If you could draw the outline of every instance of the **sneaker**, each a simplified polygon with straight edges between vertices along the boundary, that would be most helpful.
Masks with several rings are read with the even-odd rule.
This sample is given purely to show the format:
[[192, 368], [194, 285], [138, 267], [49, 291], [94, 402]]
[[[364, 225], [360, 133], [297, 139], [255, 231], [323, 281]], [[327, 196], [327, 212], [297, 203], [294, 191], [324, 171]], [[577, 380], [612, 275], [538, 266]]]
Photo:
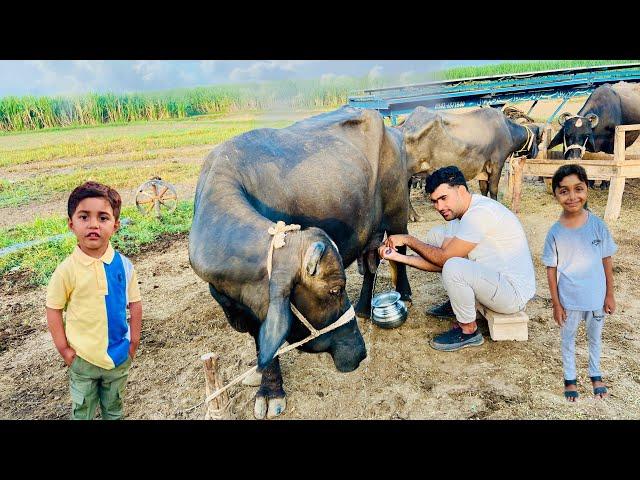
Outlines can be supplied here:
[[484, 343], [484, 339], [478, 328], [475, 332], [469, 334], [465, 334], [460, 327], [457, 326], [448, 331], [437, 335], [430, 341], [430, 346], [435, 349], [441, 351], [455, 351], [466, 347], [479, 346]]
[[427, 310], [426, 314], [430, 315], [443, 318], [456, 318], [450, 300], [448, 300], [442, 304]]

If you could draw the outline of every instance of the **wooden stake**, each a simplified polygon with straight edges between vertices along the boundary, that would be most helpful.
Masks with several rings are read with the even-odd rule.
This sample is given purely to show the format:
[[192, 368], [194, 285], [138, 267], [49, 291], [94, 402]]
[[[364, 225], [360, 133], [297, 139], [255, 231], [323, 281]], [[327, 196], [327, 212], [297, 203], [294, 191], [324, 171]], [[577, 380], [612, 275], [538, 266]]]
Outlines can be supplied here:
[[521, 197], [522, 189], [523, 174], [525, 158], [524, 156], [520, 157], [515, 157], [510, 160], [513, 164], [513, 194], [511, 204], [511, 210], [517, 214], [519, 209]]
[[[223, 387], [224, 384], [218, 371], [218, 364], [219, 356], [213, 353], [208, 353], [200, 357], [204, 364], [206, 395], [207, 397], [217, 390]], [[208, 403], [205, 419], [220, 419], [229, 418], [226, 408], [229, 401], [227, 392], [225, 391], [217, 397], [213, 399]]]

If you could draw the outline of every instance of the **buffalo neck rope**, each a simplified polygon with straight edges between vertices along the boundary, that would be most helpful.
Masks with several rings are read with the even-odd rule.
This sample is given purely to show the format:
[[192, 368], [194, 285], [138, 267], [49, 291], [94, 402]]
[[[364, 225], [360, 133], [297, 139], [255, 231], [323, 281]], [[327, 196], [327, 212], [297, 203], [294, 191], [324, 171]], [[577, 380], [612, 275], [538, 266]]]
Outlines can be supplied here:
[[[320, 330], [315, 329], [294, 305], [290, 302], [291, 310], [295, 315], [310, 331], [310, 335], [302, 340], [281, 348], [275, 353], [274, 358], [303, 344], [315, 338], [339, 327], [351, 321], [355, 316], [353, 305], [339, 317], [337, 321]], [[268, 233], [273, 236], [270, 245], [267, 258], [267, 270], [269, 279], [271, 278], [273, 250], [281, 247], [285, 245], [286, 232], [300, 230], [300, 225], [287, 225], [282, 221], [278, 221], [276, 224], [268, 229]], [[251, 368], [244, 373], [236, 377], [225, 386], [217, 390], [210, 395], [202, 402], [182, 412], [187, 412], [211, 401], [232, 386], [236, 384], [257, 370], [257, 365]]]
[[528, 152], [531, 148], [533, 141], [534, 137], [533, 133], [528, 126], [524, 125], [521, 125], [526, 129], [527, 133], [527, 138], [523, 146], [512, 154], [513, 157], [517, 157], [519, 153], [524, 152]]

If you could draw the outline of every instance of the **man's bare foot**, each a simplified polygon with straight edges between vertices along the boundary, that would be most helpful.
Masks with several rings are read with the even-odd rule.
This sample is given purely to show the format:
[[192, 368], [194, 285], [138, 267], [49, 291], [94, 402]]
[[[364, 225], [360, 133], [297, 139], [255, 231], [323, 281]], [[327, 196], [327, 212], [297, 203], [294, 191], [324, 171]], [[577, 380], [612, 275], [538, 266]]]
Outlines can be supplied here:
[[593, 392], [596, 399], [605, 399], [608, 395], [608, 391], [606, 385], [602, 382], [602, 378], [599, 376], [593, 376], [595, 377], [590, 377], [592, 382], [593, 388]]
[[576, 386], [577, 380], [564, 380], [565, 389], [564, 394], [566, 400], [570, 402], [574, 402], [578, 397], [577, 384]]

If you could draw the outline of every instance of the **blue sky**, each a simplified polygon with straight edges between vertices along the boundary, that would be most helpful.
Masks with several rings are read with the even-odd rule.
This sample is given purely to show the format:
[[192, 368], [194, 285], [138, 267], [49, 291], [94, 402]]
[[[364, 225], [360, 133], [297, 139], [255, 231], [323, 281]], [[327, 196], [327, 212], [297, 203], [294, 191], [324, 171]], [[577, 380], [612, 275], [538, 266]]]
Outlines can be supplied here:
[[0, 98], [9, 95], [48, 95], [111, 91], [115, 93], [138, 91], [146, 91], [195, 86], [270, 80], [320, 78], [329, 79], [342, 76], [361, 77], [388, 77], [409, 82], [412, 76], [450, 67], [499, 63], [505, 60], [420, 60], [416, 61], [402, 60], [274, 60], [205, 60], [201, 61], [185, 60], [32, 60], [26, 61], [0, 60]]

